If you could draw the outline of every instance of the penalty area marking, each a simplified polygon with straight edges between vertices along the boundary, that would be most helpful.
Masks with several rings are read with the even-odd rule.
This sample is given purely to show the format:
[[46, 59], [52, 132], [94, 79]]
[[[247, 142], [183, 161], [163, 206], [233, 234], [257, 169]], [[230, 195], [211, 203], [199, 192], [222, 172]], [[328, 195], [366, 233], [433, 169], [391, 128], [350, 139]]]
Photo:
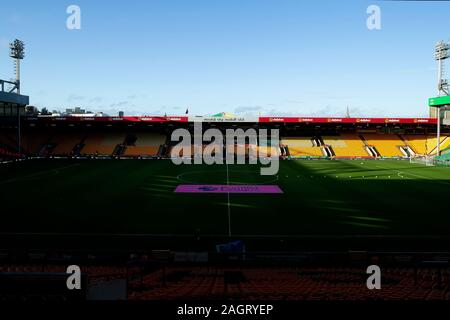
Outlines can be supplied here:
[[[436, 180], [425, 176], [420, 175], [402, 171], [393, 169], [395, 170], [392, 171], [397, 172], [398, 177], [402, 177], [408, 179], [412, 179], [412, 178], [404, 176], [404, 175], [408, 175], [423, 179], [428, 180], [432, 180], [434, 183], [446, 185], [450, 185], [450, 183], [448, 182]], [[379, 166], [376, 167], [385, 169], [389, 170], [393, 170], [391, 169]]]

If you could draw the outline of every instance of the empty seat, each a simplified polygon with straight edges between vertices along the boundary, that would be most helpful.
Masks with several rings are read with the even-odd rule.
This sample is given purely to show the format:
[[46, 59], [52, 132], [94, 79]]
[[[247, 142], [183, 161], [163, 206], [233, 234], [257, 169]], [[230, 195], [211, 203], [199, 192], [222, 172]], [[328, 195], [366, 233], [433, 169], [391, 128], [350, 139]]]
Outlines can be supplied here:
[[166, 139], [166, 136], [155, 133], [140, 133], [136, 135], [136, 140], [133, 145], [128, 145], [123, 155], [126, 156], [156, 156], [161, 145], [165, 143]]
[[303, 157], [319, 157], [323, 156], [322, 148], [318, 146], [314, 146], [311, 137], [285, 137], [281, 139], [281, 144], [282, 144], [288, 147], [290, 155], [296, 157], [294, 156]]
[[397, 135], [393, 134], [362, 134], [366, 140], [369, 146], [374, 146], [381, 156], [386, 157], [401, 157], [405, 155], [400, 151], [400, 147], [405, 147], [406, 145]]
[[366, 157], [370, 156], [366, 150], [364, 142], [361, 139], [358, 134], [342, 134], [338, 136], [324, 136], [323, 140], [325, 144], [331, 146], [334, 152], [337, 157]]
[[91, 154], [108, 155], [112, 155], [117, 145], [122, 144], [125, 138], [125, 134], [121, 133], [105, 133], [107, 134], [99, 133], [90, 133], [84, 142], [85, 145], [81, 151], [82, 154]]

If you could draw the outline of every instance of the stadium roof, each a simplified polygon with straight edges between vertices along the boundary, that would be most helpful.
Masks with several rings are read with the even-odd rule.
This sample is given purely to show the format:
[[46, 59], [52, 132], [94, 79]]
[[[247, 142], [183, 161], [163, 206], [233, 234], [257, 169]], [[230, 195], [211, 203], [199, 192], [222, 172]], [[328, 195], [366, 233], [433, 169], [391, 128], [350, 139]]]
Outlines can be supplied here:
[[29, 104], [29, 97], [24, 95], [22, 95], [15, 93], [3, 91], [0, 91], [0, 102], [18, 104], [18, 105], [22, 105], [24, 106]]
[[[234, 117], [232, 118], [224, 117], [224, 122], [233, 123], [287, 123], [291, 124], [298, 123], [305, 123], [324, 124], [328, 123], [343, 124], [436, 124], [437, 120], [434, 118], [352, 118], [327, 117], [253, 117], [249, 118], [243, 117]], [[115, 123], [119, 122], [140, 123], [146, 122], [151, 123], [180, 122], [217, 122], [219, 117], [201, 117], [179, 116], [128, 116], [120, 117], [116, 116], [112, 117], [90, 116], [81, 117], [65, 116], [38, 116], [36, 117], [28, 117], [26, 121], [33, 122], [50, 122], [54, 123], [59, 122], [73, 123], [86, 122], [108, 122]]]
[[211, 116], [213, 117], [220, 118], [218, 117], [223, 118], [236, 118], [236, 116], [230, 113], [224, 112], [220, 112], [222, 113], [219, 113]]

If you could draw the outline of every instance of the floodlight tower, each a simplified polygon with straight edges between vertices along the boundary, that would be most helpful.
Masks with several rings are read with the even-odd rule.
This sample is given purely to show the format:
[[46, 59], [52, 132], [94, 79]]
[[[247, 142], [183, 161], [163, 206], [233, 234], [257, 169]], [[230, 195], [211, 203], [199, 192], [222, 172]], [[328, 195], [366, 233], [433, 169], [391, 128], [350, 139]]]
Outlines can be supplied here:
[[16, 89], [17, 94], [20, 94], [20, 61], [24, 58], [25, 54], [25, 46], [23, 42], [20, 40], [16, 39], [11, 43], [10, 44], [10, 57], [14, 59], [15, 59], [15, 75], [16, 77], [15, 82], [15, 86], [11, 89], [10, 93]]
[[[445, 72], [444, 63], [446, 59], [450, 58], [450, 54], [449, 52], [450, 48], [450, 44], [443, 42], [445, 41], [441, 41], [436, 44], [435, 49], [435, 59], [438, 63], [438, 97], [445, 96], [449, 96], [449, 84], [448, 80], [444, 78], [445, 76]], [[436, 106], [437, 128], [437, 156], [441, 155], [440, 154], [440, 142], [441, 120], [441, 108], [446, 106]]]
[[[14, 92], [20, 97], [20, 61], [24, 59], [25, 53], [25, 48], [24, 44], [21, 40], [15, 39], [10, 45], [10, 57], [15, 59], [15, 76], [16, 78], [14, 82], [7, 82], [13, 86], [9, 91], [10, 94]], [[20, 108], [17, 108], [18, 130], [18, 145], [17, 149], [19, 154], [21, 153], [21, 121]], [[3, 82], [2, 85], [3, 87]]]

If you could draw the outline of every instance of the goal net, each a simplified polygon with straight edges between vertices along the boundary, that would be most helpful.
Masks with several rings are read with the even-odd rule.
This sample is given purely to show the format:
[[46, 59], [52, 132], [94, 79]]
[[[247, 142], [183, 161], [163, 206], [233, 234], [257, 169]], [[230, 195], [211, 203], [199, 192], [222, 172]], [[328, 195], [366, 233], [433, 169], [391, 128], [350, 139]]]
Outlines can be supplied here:
[[410, 159], [410, 163], [419, 164], [421, 164], [427, 166], [434, 166], [434, 158], [429, 156], [418, 156], [414, 157], [411, 157]]

